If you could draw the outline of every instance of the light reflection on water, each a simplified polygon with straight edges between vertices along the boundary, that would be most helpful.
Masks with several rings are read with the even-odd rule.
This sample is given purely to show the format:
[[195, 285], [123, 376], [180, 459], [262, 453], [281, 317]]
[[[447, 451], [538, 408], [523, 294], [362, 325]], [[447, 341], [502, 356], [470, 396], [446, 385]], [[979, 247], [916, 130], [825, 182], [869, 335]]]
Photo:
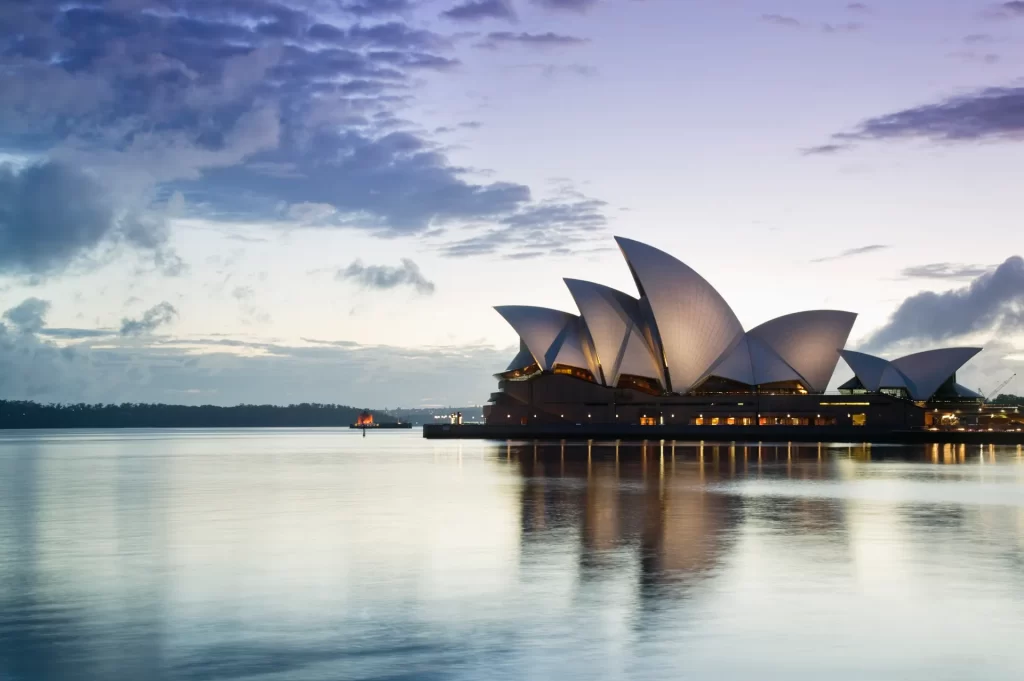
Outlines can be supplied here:
[[415, 433], [273, 430], [0, 433], [0, 680], [415, 679], [1018, 679], [1024, 657], [1024, 465], [1020, 448], [772, 445], [518, 445], [424, 441]]

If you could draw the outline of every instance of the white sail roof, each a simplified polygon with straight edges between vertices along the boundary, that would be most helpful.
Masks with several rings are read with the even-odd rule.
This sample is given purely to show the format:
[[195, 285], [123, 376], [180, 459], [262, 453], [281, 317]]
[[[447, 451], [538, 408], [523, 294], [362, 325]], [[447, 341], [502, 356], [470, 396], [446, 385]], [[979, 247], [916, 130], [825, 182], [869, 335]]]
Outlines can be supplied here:
[[889, 363], [885, 359], [865, 353], [845, 349], [840, 351], [840, 355], [847, 363], [866, 390], [874, 392], [880, 389], [882, 376]]
[[931, 397], [945, 381], [949, 378], [962, 366], [979, 352], [982, 348], [972, 347], [955, 347], [927, 351], [916, 353], [892, 360], [891, 364], [907, 378], [910, 384], [908, 388], [914, 400], [925, 400]]
[[884, 388], [905, 388], [912, 399], [921, 401], [930, 399], [942, 384], [982, 349], [974, 347], [958, 347], [919, 352], [892, 360], [888, 360], [864, 353], [846, 350], [841, 353], [866, 390], [875, 391]]
[[585, 330], [579, 318], [574, 316], [566, 325], [556, 342], [557, 348], [553, 347], [549, 350], [550, 364], [552, 368], [558, 365], [563, 365], [591, 370], [591, 374], [597, 375], [597, 366], [593, 364], [585, 348], [584, 338]]
[[675, 392], [687, 392], [702, 378], [717, 359], [730, 347], [743, 332], [742, 325], [721, 295], [695, 271], [669, 254], [637, 241], [621, 237], [615, 238], [630, 268], [642, 296], [646, 298], [651, 308], [668, 372], [669, 389]]
[[520, 338], [520, 350], [507, 367], [506, 372], [529, 367], [535, 360], [523, 341]]
[[729, 349], [725, 352], [707, 372], [707, 376], [715, 376], [748, 385], [755, 386], [754, 374], [747, 337], [745, 334]]
[[801, 381], [810, 392], [824, 392], [832, 376], [857, 315], [853, 313], [834, 310], [816, 310], [789, 314], [770, 320], [748, 332], [748, 336], [755, 338], [766, 345], [801, 377]]
[[653, 378], [661, 378], [652, 351], [641, 333], [642, 319], [637, 300], [615, 289], [591, 282], [573, 279], [564, 280], [579, 308], [584, 322], [592, 340], [597, 362], [606, 385], [616, 386], [620, 375], [624, 373]]
[[501, 314], [520, 336], [541, 369], [550, 371], [557, 356], [568, 325], [578, 319], [575, 315], [554, 309], [530, 306], [499, 306], [494, 309]]

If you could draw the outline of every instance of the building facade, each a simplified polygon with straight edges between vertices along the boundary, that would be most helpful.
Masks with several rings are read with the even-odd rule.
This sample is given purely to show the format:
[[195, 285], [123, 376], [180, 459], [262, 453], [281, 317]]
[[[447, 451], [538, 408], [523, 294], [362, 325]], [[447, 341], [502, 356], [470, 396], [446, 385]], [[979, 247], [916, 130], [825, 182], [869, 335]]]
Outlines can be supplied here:
[[[943, 413], [978, 407], [981, 397], [956, 383], [955, 372], [981, 348], [947, 348], [887, 360], [844, 348], [857, 314], [838, 310], [817, 310], [791, 313], [746, 330], [722, 296], [696, 271], [665, 252], [631, 239], [615, 238], [640, 294], [636, 297], [594, 282], [565, 279], [580, 314], [529, 306], [501, 306], [495, 308], [518, 333], [521, 349], [498, 378], [499, 386], [484, 411], [487, 423], [496, 425], [552, 423], [714, 426], [870, 426], [884, 428], [910, 428], [931, 426], [940, 407]], [[825, 393], [840, 358], [848, 363], [856, 376], [841, 387], [839, 396]]]

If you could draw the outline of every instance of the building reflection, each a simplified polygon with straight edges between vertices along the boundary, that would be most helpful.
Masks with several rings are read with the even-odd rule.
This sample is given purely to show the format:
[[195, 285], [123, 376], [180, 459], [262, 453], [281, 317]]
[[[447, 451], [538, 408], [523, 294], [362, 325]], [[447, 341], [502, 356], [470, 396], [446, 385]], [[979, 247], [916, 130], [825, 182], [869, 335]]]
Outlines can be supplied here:
[[[624, 443], [507, 444], [501, 454], [523, 479], [521, 502], [522, 557], [525, 561], [565, 541], [567, 532], [578, 537], [577, 578], [581, 584], [632, 575], [642, 611], [663, 606], [665, 598], [685, 598], [690, 590], [721, 573], [733, 559], [731, 554], [745, 537], [749, 546], [758, 546], [762, 536], [799, 537], [799, 559], [824, 564], [846, 565], [851, 559], [848, 505], [829, 493], [806, 493], [816, 488], [805, 483], [836, 484], [844, 479], [843, 462], [867, 462], [881, 455], [866, 445], [826, 445], [646, 442]], [[901, 451], [901, 456], [927, 463], [933, 457], [930, 449]]]
[[743, 518], [743, 500], [738, 496], [718, 493], [712, 485], [729, 481], [750, 464], [749, 448], [743, 463], [743, 449], [715, 447], [679, 446], [663, 443], [611, 443], [566, 445], [532, 444], [513, 447], [506, 453], [525, 481], [522, 493], [522, 551], [527, 557], [532, 549], [543, 551], [552, 530], [570, 530], [579, 534], [579, 578], [584, 581], [604, 579], [610, 569], [637, 569], [641, 595], [652, 585], [694, 583], [714, 572], [729, 551]]

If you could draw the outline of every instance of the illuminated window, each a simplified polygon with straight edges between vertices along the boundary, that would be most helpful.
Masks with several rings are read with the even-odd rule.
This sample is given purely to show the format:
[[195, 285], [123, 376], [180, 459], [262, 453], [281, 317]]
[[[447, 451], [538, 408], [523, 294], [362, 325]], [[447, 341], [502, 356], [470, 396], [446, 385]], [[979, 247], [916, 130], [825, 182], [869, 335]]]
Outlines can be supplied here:
[[734, 417], [730, 417], [726, 419], [727, 426], [728, 425], [734, 425], [736, 424], [736, 420]]
[[656, 425], [656, 419], [652, 417], [641, 417], [640, 421], [640, 425], [645, 426], [652, 426]]
[[698, 425], [699, 426], [704, 425], [704, 421], [703, 417], [699, 417], [695, 419], [694, 420], [694, 425]]
[[853, 414], [851, 418], [852, 420], [852, 425], [857, 426], [862, 426], [866, 425], [867, 419], [866, 414], [861, 413], [859, 414]]
[[720, 419], [717, 417], [712, 417], [711, 420], [711, 424], [712, 426], [716, 426], [720, 424]]

